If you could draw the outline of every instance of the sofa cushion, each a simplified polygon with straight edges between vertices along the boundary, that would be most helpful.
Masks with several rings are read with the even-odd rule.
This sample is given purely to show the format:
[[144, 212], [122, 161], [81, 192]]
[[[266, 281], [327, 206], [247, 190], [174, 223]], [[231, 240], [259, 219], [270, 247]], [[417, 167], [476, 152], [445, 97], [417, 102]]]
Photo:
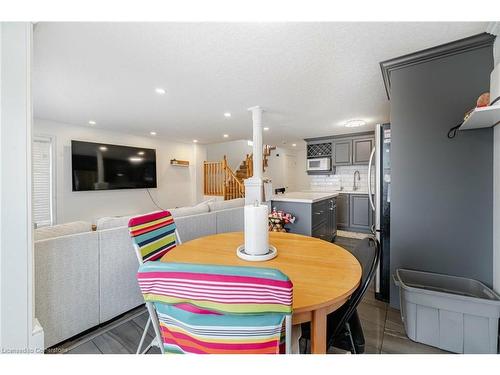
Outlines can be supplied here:
[[216, 218], [216, 229], [217, 233], [235, 232], [239, 232], [244, 231], [244, 207], [239, 207], [235, 208], [227, 209], [215, 212]]
[[183, 243], [200, 237], [216, 234], [216, 214], [214, 213], [208, 212], [206, 213], [181, 217], [175, 220], [181, 242]]
[[44, 344], [45, 348], [52, 346], [99, 324], [99, 266], [98, 237], [97, 232], [89, 232], [57, 237], [35, 242], [34, 247], [35, 264], [34, 289], [36, 315], [44, 331]]
[[92, 231], [92, 227], [91, 223], [83, 221], [76, 221], [47, 227], [37, 228], [34, 232], [35, 241], [43, 240], [53, 238], [74, 234], [88, 232]]
[[144, 300], [139, 288], [137, 281], [136, 274], [139, 264], [127, 226], [98, 231], [99, 245], [99, 314], [99, 322], [103, 323], [144, 303]]
[[115, 228], [122, 227], [127, 227], [129, 220], [135, 215], [133, 215], [129, 216], [107, 217], [105, 217], [99, 218], [96, 223], [97, 227], [97, 230], [102, 230]]
[[174, 219], [182, 217], [195, 215], [200, 214], [207, 213], [209, 212], [209, 208], [208, 204], [204, 203], [202, 203], [195, 206], [189, 207], [182, 207], [169, 209], [170, 212], [174, 218]]
[[243, 198], [237, 198], [239, 199], [235, 199], [223, 201], [217, 201], [208, 203], [209, 209], [210, 207], [210, 212], [233, 208], [242, 207], [245, 205], [245, 199]]

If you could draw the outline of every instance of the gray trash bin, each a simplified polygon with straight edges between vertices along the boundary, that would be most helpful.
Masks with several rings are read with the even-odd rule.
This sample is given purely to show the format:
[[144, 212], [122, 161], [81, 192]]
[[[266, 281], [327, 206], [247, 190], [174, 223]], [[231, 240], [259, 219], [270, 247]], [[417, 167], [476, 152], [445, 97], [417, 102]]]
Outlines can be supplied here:
[[400, 289], [400, 297], [401, 315], [406, 333], [411, 340], [443, 349], [454, 353], [497, 353], [499, 332], [498, 325], [500, 314], [500, 296], [481, 282], [471, 279], [440, 274], [404, 269], [398, 269], [393, 277], [395, 283]]

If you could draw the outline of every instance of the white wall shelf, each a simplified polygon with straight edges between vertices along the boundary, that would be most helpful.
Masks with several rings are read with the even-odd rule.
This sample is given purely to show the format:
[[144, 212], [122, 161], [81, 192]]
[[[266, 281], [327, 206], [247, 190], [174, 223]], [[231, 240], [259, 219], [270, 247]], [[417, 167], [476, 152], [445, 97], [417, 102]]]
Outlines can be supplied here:
[[183, 160], [171, 159], [170, 162], [170, 164], [174, 166], [185, 167], [189, 167], [189, 161]]
[[470, 115], [463, 123], [459, 129], [460, 130], [471, 130], [483, 128], [487, 128], [492, 127], [500, 123], [500, 105], [496, 105], [492, 106], [484, 107], [480, 108], [476, 108]]

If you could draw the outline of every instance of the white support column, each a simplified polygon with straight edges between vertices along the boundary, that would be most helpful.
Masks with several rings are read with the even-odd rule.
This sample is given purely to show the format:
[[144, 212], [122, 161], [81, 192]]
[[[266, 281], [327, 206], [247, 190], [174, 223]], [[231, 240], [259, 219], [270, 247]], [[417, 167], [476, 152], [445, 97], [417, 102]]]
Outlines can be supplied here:
[[263, 130], [262, 121], [262, 115], [263, 111], [261, 107], [256, 106], [248, 109], [252, 112], [253, 130], [253, 161], [254, 166], [253, 177], [257, 179], [262, 179], [263, 152], [263, 145], [262, 134]]
[[253, 128], [253, 177], [245, 180], [245, 204], [253, 204], [257, 201], [260, 205], [263, 200], [263, 183], [262, 176], [263, 172], [262, 168], [263, 164], [263, 140], [262, 133], [263, 129], [262, 122], [262, 118], [263, 108], [257, 106], [247, 109], [252, 112]]
[[1, 32], [0, 51], [1, 80], [0, 85], [0, 207], [0, 347], [3, 353], [40, 352], [43, 348], [43, 331], [34, 317], [34, 308], [33, 279], [34, 271], [32, 234], [31, 185], [31, 138], [32, 116], [31, 89], [32, 35], [32, 24], [23, 22], [15, 23], [0, 23]]

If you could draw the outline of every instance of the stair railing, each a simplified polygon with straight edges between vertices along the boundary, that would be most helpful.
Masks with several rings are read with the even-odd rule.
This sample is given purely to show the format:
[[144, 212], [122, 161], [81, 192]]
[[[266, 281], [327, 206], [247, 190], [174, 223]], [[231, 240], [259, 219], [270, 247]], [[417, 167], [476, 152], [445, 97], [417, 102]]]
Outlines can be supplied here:
[[224, 196], [224, 186], [225, 176], [224, 165], [224, 161], [220, 161], [214, 162], [204, 161], [204, 195], [211, 196]]
[[223, 160], [225, 173], [224, 194], [224, 199], [227, 200], [241, 198], [245, 197], [245, 188], [243, 183], [238, 179], [236, 175], [228, 165], [226, 155]]
[[204, 195], [211, 196], [223, 196], [225, 200], [234, 199], [244, 197], [244, 184], [237, 178], [235, 174], [228, 165], [226, 155], [222, 161], [213, 162], [205, 161], [204, 164]]
[[245, 162], [246, 168], [246, 174], [247, 178], [249, 178], [253, 176], [253, 154], [248, 154], [247, 153]]

